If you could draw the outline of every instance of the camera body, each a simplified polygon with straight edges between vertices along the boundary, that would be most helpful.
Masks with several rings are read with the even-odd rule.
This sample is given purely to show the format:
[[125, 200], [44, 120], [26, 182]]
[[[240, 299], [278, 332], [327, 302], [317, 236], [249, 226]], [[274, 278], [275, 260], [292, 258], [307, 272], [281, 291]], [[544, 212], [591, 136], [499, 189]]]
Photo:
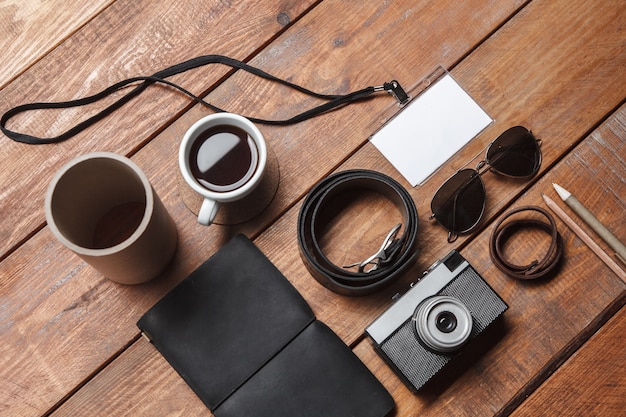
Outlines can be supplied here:
[[432, 265], [422, 278], [416, 283], [388, 309], [384, 312], [366, 328], [366, 332], [373, 341], [378, 352], [412, 391], [416, 392], [449, 363], [462, 349], [469, 342], [485, 331], [508, 307], [489, 285], [459, 253], [453, 250], [444, 258]]

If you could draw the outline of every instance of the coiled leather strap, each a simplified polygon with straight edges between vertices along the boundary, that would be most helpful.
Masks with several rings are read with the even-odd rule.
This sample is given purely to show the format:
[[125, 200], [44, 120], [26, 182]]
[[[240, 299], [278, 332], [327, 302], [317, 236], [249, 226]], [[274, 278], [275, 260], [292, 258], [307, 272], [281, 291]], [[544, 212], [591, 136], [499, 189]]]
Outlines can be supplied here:
[[[304, 201], [298, 219], [298, 239], [301, 256], [307, 268], [316, 280], [331, 290], [344, 295], [362, 295], [371, 293], [389, 284], [400, 277], [417, 259], [417, 240], [418, 218], [417, 209], [411, 196], [405, 188], [392, 178], [376, 171], [364, 170], [348, 170], [331, 175], [315, 185]], [[320, 233], [326, 227], [326, 222], [334, 213], [329, 214], [327, 203], [348, 191], [353, 192], [360, 189], [377, 192], [392, 201], [402, 213], [403, 217], [401, 235], [391, 241], [379, 263], [368, 272], [362, 268], [357, 271], [348, 270], [334, 264], [325, 256], [320, 247]]]
[[[563, 255], [563, 245], [562, 238], [557, 229], [554, 218], [547, 211], [540, 207], [534, 206], [522, 206], [505, 214], [495, 226], [490, 237], [489, 247], [491, 260], [497, 268], [511, 277], [522, 280], [527, 280], [541, 278], [547, 276], [555, 271]], [[530, 227], [538, 228], [547, 232], [551, 237], [551, 241], [549, 249], [543, 259], [534, 261], [527, 265], [515, 265], [505, 259], [503, 246], [516, 230]], [[548, 223], [537, 219], [531, 219], [525, 218], [513, 220], [505, 223], [506, 220], [513, 215], [524, 211], [532, 211], [539, 212], [548, 219]]]

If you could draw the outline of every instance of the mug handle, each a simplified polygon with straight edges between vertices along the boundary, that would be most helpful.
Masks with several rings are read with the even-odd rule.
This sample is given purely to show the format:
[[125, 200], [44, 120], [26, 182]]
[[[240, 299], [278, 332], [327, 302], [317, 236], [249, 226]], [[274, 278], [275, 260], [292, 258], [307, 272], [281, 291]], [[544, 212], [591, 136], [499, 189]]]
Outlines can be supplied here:
[[198, 223], [205, 225], [210, 225], [213, 221], [217, 213], [219, 207], [219, 203], [217, 201], [205, 198], [199, 211], [198, 216]]

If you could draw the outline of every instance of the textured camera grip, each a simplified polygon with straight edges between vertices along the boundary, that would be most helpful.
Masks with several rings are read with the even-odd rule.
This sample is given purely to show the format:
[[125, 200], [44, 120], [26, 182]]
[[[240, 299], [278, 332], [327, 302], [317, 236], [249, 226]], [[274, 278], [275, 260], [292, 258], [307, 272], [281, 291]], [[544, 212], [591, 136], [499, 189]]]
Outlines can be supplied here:
[[[379, 350], [392, 367], [413, 391], [417, 391], [449, 363], [456, 353], [449, 354], [434, 352], [426, 348], [418, 339], [413, 320], [410, 316], [394, 333], [379, 346]], [[457, 298], [470, 310], [473, 321], [473, 326], [469, 341], [473, 340], [481, 333], [508, 308], [506, 304], [472, 267], [468, 266], [454, 279], [436, 295], [445, 295]]]

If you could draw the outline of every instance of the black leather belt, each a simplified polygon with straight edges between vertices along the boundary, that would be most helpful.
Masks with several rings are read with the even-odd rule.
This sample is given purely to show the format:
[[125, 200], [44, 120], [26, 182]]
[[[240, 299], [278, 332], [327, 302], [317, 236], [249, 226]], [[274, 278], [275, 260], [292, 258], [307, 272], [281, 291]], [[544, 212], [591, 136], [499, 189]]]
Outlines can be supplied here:
[[[298, 238], [301, 256], [307, 268], [316, 280], [331, 290], [344, 295], [363, 295], [371, 293], [389, 284], [399, 278], [417, 259], [417, 241], [418, 219], [417, 209], [411, 196], [405, 188], [392, 178], [379, 172], [367, 170], [348, 170], [331, 175], [315, 185], [304, 201], [298, 219]], [[352, 271], [334, 264], [325, 256], [320, 247], [319, 235], [326, 225], [328, 219], [333, 217], [326, 206], [332, 200], [348, 192], [354, 192], [360, 189], [376, 192], [386, 197], [396, 205], [403, 215], [403, 222], [391, 231], [378, 252], [361, 263], [352, 266], [358, 266], [358, 270]]]

